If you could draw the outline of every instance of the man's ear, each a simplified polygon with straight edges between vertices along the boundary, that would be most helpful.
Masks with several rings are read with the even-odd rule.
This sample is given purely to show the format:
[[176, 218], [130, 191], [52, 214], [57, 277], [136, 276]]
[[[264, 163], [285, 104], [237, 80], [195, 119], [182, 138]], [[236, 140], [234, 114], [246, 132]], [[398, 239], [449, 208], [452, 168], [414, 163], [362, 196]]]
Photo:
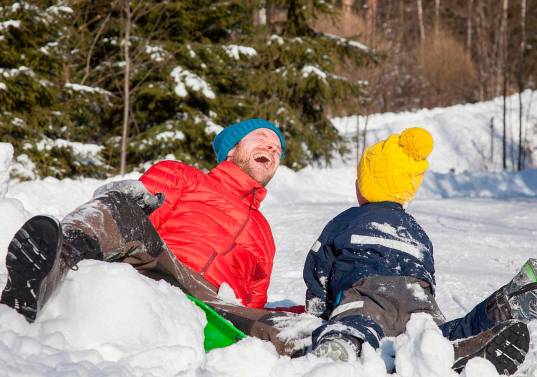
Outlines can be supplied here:
[[228, 160], [234, 155], [236, 150], [236, 146], [231, 149], [229, 151], [227, 155], [226, 160]]

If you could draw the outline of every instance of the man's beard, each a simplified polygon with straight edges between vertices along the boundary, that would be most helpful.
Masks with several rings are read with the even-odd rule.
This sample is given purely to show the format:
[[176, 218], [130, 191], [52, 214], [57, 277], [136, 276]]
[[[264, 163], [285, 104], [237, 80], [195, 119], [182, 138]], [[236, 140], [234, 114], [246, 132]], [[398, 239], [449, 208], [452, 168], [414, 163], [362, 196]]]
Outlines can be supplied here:
[[251, 161], [250, 156], [245, 154], [238, 148], [231, 158], [230, 160], [236, 165], [243, 171], [255, 180], [264, 186], [268, 184], [274, 175], [275, 171], [274, 173], [266, 177], [260, 181], [256, 176], [256, 171], [251, 165]]

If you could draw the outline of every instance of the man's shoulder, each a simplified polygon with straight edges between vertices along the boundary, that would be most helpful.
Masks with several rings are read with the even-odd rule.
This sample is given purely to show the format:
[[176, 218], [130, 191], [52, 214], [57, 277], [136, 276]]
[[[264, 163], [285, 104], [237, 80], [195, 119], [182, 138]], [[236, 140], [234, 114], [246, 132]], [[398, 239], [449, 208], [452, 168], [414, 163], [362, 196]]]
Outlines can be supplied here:
[[158, 162], [150, 167], [143, 175], [150, 174], [173, 175], [181, 173], [182, 174], [186, 174], [184, 173], [195, 175], [205, 175], [204, 172], [197, 168], [177, 160], [164, 160]]

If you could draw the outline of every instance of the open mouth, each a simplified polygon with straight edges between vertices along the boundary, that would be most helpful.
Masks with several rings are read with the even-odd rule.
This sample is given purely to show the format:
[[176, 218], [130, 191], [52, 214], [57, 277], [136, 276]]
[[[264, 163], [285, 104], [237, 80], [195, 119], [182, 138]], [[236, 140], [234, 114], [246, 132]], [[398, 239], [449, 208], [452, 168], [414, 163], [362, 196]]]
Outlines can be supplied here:
[[268, 155], [264, 154], [258, 154], [254, 155], [254, 161], [256, 161], [256, 162], [264, 165], [265, 167], [269, 167], [272, 162], [272, 160]]

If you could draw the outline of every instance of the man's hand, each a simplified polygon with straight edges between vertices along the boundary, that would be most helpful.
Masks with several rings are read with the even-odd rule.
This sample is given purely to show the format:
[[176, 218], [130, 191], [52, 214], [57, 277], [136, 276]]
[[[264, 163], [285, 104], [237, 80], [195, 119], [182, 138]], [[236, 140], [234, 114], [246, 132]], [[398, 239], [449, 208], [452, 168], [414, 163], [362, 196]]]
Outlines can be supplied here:
[[116, 181], [108, 183], [96, 189], [93, 195], [95, 197], [103, 195], [111, 191], [117, 191], [122, 193], [134, 201], [148, 216], [164, 202], [165, 197], [163, 193], [157, 193], [154, 195], [150, 193], [140, 181], [136, 180], [124, 180], [120, 181]]

